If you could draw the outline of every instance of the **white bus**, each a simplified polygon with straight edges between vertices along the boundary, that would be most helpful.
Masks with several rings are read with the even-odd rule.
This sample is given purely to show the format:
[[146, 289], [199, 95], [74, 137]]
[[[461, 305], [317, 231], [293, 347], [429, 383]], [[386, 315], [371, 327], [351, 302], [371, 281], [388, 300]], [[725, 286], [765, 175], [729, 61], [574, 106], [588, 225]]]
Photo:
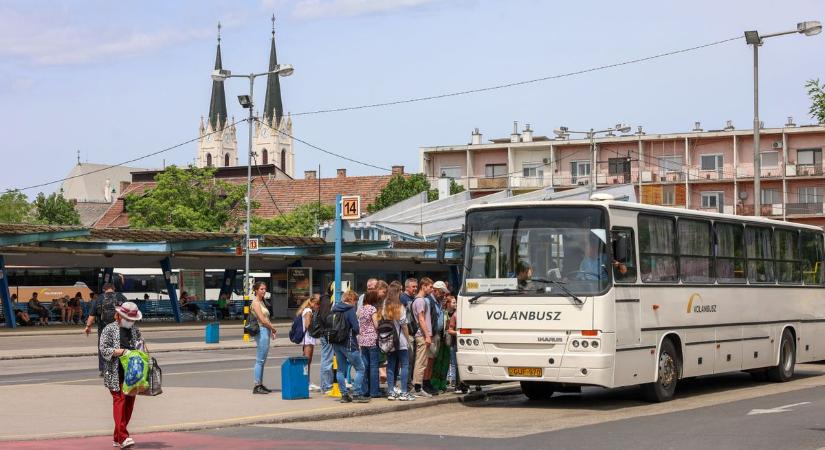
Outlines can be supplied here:
[[679, 379], [735, 371], [748, 371], [755, 377], [784, 382], [793, 376], [795, 363], [825, 359], [825, 298], [822, 228], [772, 220], [621, 202], [619, 201], [538, 202], [472, 206], [466, 213], [465, 264], [458, 309], [458, 362], [461, 379], [471, 385], [518, 381], [528, 399], [547, 399], [555, 392], [586, 386], [617, 387], [641, 384], [643, 394], [650, 402], [671, 400]]

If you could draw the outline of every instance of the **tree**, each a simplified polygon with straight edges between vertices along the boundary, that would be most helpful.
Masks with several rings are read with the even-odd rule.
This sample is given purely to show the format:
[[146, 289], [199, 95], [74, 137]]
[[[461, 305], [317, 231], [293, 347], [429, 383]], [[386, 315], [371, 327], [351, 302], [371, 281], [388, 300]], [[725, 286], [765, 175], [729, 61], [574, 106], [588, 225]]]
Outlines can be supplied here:
[[825, 83], [821, 84], [820, 83], [819, 79], [813, 79], [806, 82], [805, 86], [808, 90], [808, 94], [812, 102], [809, 112], [812, 118], [816, 119], [821, 124], [825, 123]]
[[[155, 176], [156, 186], [142, 195], [127, 195], [125, 199], [126, 210], [129, 215], [130, 226], [136, 228], [150, 228], [166, 230], [197, 231], [237, 231], [244, 218], [238, 209], [243, 207], [247, 186], [231, 184], [214, 178], [216, 168], [196, 168], [191, 166], [185, 170], [172, 165]], [[257, 203], [253, 202], [252, 209], [257, 208]]]
[[64, 198], [62, 194], [53, 193], [48, 196], [41, 192], [36, 198], [33, 205], [37, 222], [52, 225], [81, 225], [80, 217], [72, 202]]
[[269, 219], [265, 219], [257, 217], [253, 217], [251, 228], [253, 234], [269, 234], [283, 236], [311, 236], [316, 233], [316, 226], [320, 223], [333, 219], [334, 215], [334, 207], [330, 205], [319, 204], [318, 202], [311, 202], [297, 207], [291, 212]]
[[32, 208], [28, 201], [27, 197], [19, 191], [9, 191], [0, 195], [0, 223], [23, 223], [31, 220], [31, 214]]
[[450, 186], [450, 195], [454, 195], [465, 191], [465, 187], [458, 183], [453, 179], [451, 179]]
[[431, 190], [429, 182], [423, 174], [415, 174], [407, 176], [398, 174], [392, 177], [376, 198], [374, 203], [368, 206], [368, 210], [371, 214], [376, 212], [427, 190], [428, 194], [428, 202], [438, 198], [437, 190]]

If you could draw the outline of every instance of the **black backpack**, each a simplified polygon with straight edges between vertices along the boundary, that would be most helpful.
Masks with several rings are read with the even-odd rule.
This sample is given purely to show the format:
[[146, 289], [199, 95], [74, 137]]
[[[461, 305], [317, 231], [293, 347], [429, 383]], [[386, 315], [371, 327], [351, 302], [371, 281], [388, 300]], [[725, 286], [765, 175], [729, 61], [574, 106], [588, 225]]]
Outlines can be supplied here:
[[388, 354], [398, 350], [400, 346], [399, 337], [399, 332], [394, 320], [384, 319], [382, 313], [382, 318], [378, 323], [376, 328], [377, 340], [377, 345], [383, 353]]
[[345, 311], [334, 311], [329, 316], [328, 321], [330, 325], [327, 331], [327, 338], [329, 343], [338, 344], [345, 344], [349, 342], [351, 331], [351, 327], [345, 316]]
[[412, 338], [418, 333], [419, 327], [415, 313], [413, 311], [413, 303], [411, 302], [406, 309], [406, 320], [409, 334]]
[[103, 294], [99, 304], [98, 305], [97, 315], [104, 326], [109, 324], [115, 321], [116, 307], [121, 305], [123, 296], [120, 294], [113, 293], [111, 294]]
[[312, 316], [311, 321], [306, 332], [312, 337], [317, 339], [323, 336], [325, 328], [321, 315], [321, 310], [313, 312]]

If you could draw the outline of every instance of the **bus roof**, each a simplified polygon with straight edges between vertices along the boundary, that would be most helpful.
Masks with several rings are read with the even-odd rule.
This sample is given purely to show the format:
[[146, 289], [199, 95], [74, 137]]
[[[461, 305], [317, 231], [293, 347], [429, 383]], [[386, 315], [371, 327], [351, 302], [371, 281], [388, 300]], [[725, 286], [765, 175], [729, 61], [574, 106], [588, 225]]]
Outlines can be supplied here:
[[483, 204], [479, 205], [473, 205], [467, 208], [467, 213], [480, 210], [544, 206], [599, 206], [611, 209], [623, 209], [644, 212], [656, 212], [677, 215], [688, 215], [696, 217], [705, 217], [709, 219], [726, 220], [753, 223], [759, 223], [768, 225], [801, 228], [818, 231], [822, 231], [821, 227], [810, 225], [751, 216], [745, 216], [680, 208], [651, 205], [612, 200], [550, 200], [548, 201], [533, 201]]

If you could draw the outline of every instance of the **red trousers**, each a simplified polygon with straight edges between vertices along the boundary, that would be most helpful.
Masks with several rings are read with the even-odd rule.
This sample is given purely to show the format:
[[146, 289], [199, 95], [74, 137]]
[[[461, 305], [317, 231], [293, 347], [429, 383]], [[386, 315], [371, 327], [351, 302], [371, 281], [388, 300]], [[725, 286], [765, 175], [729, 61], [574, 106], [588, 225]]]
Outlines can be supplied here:
[[122, 443], [129, 435], [127, 427], [131, 417], [136, 396], [125, 395], [121, 392], [110, 391], [113, 399], [113, 416], [115, 427], [114, 426], [113, 442]]

